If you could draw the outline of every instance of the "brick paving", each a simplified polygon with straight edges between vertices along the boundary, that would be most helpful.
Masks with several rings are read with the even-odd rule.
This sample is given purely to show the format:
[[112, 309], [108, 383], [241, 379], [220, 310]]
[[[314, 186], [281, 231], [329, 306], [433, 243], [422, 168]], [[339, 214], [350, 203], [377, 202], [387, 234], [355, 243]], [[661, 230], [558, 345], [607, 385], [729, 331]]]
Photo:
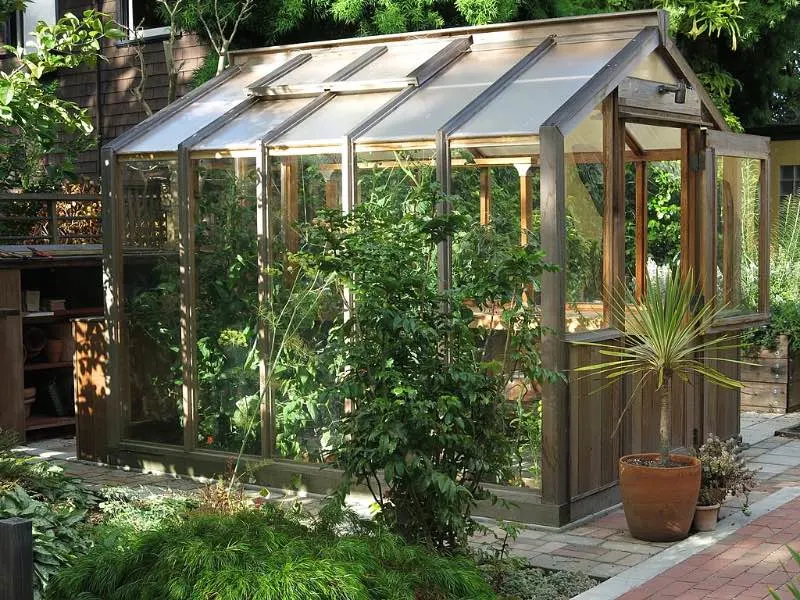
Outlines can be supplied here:
[[[629, 569], [659, 555], [674, 545], [669, 543], [651, 543], [634, 539], [629, 535], [622, 510], [617, 509], [605, 515], [576, 527], [564, 530], [537, 528], [523, 528], [511, 546], [511, 554], [525, 559], [534, 566], [551, 569], [578, 571], [603, 579], [624, 573]], [[800, 423], [800, 414], [777, 416], [744, 413], [742, 417], [742, 436], [751, 446], [745, 453], [750, 464], [761, 469], [759, 488], [750, 495], [751, 504], [762, 499], [783, 487], [800, 487], [800, 440], [772, 437], [775, 430]], [[57, 463], [68, 473], [97, 485], [145, 486], [154, 490], [190, 492], [204, 485], [204, 480], [161, 474], [144, 473], [134, 470], [121, 470], [74, 460], [74, 440], [53, 440], [36, 444], [27, 451]], [[699, 590], [684, 587], [690, 581], [674, 580], [669, 590], [650, 597], [682, 597], [737, 598], [717, 594], [739, 591], [720, 585], [708, 591], [718, 595], [697, 596]], [[722, 516], [728, 516], [740, 510], [740, 500], [732, 499], [723, 507]], [[477, 547], [494, 542], [493, 536], [476, 536], [474, 543]], [[312, 510], [318, 500], [311, 495], [299, 500]], [[792, 532], [786, 530], [781, 537], [771, 537], [770, 543], [777, 544]], [[710, 586], [719, 579], [700, 578], [699, 585]], [[280, 500], [293, 502], [298, 501], [297, 496], [286, 496]], [[724, 585], [742, 587], [731, 582], [736, 578], [731, 576]], [[737, 580], [740, 585], [746, 578]], [[759, 532], [766, 536], [766, 529]], [[781, 512], [773, 515], [781, 518]], [[784, 580], [775, 583], [782, 586]]]
[[800, 574], [800, 567], [791, 559], [788, 546], [800, 549], [800, 497], [756, 519], [707, 549], [685, 560], [642, 585], [621, 596], [619, 600], [643, 600], [663, 598], [672, 598], [679, 600], [724, 599], [755, 600], [767, 600], [771, 598], [769, 588], [773, 588], [785, 599], [792, 598], [785, 585]]

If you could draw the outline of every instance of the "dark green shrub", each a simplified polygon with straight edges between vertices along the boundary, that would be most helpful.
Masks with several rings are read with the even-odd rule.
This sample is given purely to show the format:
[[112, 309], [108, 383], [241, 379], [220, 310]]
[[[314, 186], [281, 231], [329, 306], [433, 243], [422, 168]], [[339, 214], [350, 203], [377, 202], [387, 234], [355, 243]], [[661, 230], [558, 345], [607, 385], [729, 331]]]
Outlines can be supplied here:
[[243, 512], [232, 516], [194, 515], [178, 523], [169, 523], [155, 530], [102, 543], [57, 576], [48, 589], [49, 600], [101, 599], [106, 600], [294, 600], [489, 600], [495, 597], [475, 566], [467, 559], [441, 557], [405, 543], [398, 537], [378, 532], [337, 536], [325, 527], [310, 527], [272, 506], [260, 511]]
[[[380, 508], [378, 518], [407, 539], [444, 550], [463, 546], [474, 527], [470, 516], [477, 501], [489, 498], [483, 483], [507, 480], [515, 455], [514, 408], [504, 395], [510, 375], [521, 372], [531, 382], [554, 376], [543, 370], [536, 347], [541, 333], [532, 304], [523, 301], [523, 293], [547, 268], [537, 247], [520, 247], [517, 241], [498, 245], [480, 244], [474, 270], [457, 278], [452, 290], [437, 290], [437, 244], [452, 235], [456, 244], [479, 243], [493, 232], [480, 228], [470, 217], [462, 215], [435, 216], [434, 205], [443, 199], [434, 185], [423, 181], [402, 200], [372, 196], [349, 215], [329, 213], [305, 229], [309, 250], [292, 257], [308, 276], [334, 276], [345, 298], [353, 296], [352, 318], [332, 329], [326, 351], [337, 374], [327, 395], [352, 408], [331, 424], [336, 444], [331, 455], [344, 470], [348, 481], [368, 486]], [[501, 356], [485, 356], [491, 329], [476, 327], [473, 306], [515, 335], [508, 335]], [[466, 234], [479, 229], [482, 235]]]

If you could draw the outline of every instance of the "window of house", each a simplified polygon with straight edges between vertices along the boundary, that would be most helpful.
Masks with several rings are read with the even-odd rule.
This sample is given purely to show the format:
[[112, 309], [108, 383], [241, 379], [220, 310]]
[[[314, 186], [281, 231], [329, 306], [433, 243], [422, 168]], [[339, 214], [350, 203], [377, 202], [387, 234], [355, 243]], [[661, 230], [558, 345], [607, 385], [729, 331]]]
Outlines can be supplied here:
[[[20, 42], [19, 32], [21, 31], [21, 12], [13, 12], [2, 21], [0, 21], [0, 45], [18, 46]], [[0, 50], [0, 54], [5, 54], [5, 50]]]
[[800, 165], [781, 165], [780, 170], [780, 196], [785, 197], [791, 195], [796, 196], [800, 195]]
[[157, 0], [126, 0], [122, 5], [126, 10], [126, 14], [122, 16], [121, 22], [127, 26], [131, 33], [131, 38], [137, 37], [144, 38], [165, 35], [169, 33], [168, 21], [163, 15], [159, 8]]

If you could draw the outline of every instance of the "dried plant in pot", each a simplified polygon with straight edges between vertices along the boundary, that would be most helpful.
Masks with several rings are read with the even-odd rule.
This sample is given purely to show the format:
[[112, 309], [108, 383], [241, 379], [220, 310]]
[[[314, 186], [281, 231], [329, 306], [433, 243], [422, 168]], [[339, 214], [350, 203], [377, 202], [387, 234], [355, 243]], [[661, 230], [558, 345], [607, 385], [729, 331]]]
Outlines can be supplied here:
[[729, 336], [708, 337], [708, 333], [724, 307], [716, 307], [712, 304], [696, 305], [697, 291], [691, 271], [684, 278], [676, 271], [662, 279], [649, 280], [641, 301], [631, 297], [615, 300], [615, 311], [626, 316], [621, 340], [615, 343], [584, 343], [599, 348], [600, 355], [610, 357], [608, 361], [582, 367], [577, 370], [601, 373], [610, 383], [629, 376], [639, 381], [625, 409], [631, 404], [638, 389], [645, 389], [652, 383], [660, 409], [659, 452], [622, 456], [619, 463], [619, 482], [625, 515], [631, 535], [639, 539], [658, 542], [675, 541], [686, 537], [692, 523], [700, 487], [701, 468], [700, 459], [671, 453], [672, 389], [675, 380], [689, 381], [690, 377], [701, 375], [716, 385], [738, 389], [742, 385], [710, 366], [711, 359], [703, 359], [702, 355], [707, 352], [732, 347]]
[[701, 462], [701, 483], [693, 525], [695, 531], [709, 531], [715, 529], [718, 518], [719, 509], [729, 496], [744, 495], [743, 511], [747, 509], [747, 495], [757, 484], [756, 471], [746, 467], [742, 451], [740, 439], [734, 438], [724, 441], [712, 433], [698, 451], [697, 457]]

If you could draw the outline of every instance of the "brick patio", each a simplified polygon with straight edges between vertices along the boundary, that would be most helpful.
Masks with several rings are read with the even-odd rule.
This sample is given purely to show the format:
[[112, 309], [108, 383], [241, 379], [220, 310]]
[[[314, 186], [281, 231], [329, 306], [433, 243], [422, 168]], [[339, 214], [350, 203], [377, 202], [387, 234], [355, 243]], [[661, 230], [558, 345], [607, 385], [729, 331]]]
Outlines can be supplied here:
[[643, 585], [621, 596], [620, 600], [639, 600], [663, 598], [674, 598], [678, 600], [722, 599], [757, 600], [770, 599], [769, 588], [774, 588], [785, 599], [792, 598], [785, 585], [800, 573], [800, 567], [791, 559], [787, 545], [800, 549], [800, 497], [774, 510], [746, 525], [723, 540], [662, 573]]

